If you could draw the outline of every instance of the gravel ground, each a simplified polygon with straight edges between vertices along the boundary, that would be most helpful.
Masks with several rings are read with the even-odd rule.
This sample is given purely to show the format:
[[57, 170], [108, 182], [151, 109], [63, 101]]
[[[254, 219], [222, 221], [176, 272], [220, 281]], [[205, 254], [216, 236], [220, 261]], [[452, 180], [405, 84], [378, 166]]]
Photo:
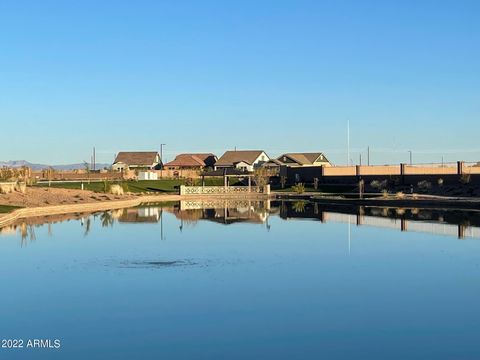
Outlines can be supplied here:
[[26, 194], [18, 192], [7, 194], [0, 194], [0, 205], [9, 205], [27, 207], [35, 207], [53, 205], [78, 204], [112, 200], [122, 200], [135, 198], [137, 196], [131, 195], [121, 195], [123, 196], [109, 194], [99, 193], [88, 191], [53, 188], [44, 188], [28, 187]]

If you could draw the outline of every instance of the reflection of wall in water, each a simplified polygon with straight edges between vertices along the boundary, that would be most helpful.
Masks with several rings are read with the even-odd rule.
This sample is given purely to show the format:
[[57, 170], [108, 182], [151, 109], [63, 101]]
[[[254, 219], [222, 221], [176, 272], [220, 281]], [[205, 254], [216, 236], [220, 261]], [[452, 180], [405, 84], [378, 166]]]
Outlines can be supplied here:
[[480, 214], [472, 211], [453, 211], [430, 209], [412, 209], [368, 207], [329, 205], [306, 201], [280, 201], [272, 204], [280, 208], [280, 216], [284, 219], [306, 219], [348, 223], [356, 225], [363, 225], [409, 231], [422, 232], [463, 238], [467, 237], [480, 238]]

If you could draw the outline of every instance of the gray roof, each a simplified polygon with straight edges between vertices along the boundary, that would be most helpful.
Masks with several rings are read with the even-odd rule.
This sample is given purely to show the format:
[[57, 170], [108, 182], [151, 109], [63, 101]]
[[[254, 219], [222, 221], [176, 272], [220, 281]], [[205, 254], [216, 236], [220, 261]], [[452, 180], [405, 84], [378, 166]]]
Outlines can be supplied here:
[[159, 152], [119, 152], [114, 162], [114, 164], [121, 162], [127, 165], [151, 165], [156, 163], [156, 158]]
[[323, 153], [319, 152], [315, 152], [317, 153], [288, 153], [284, 154], [279, 157], [278, 158], [279, 161], [283, 162], [282, 160], [285, 156], [296, 162], [301, 165], [311, 165], [318, 161], [318, 159], [323, 155], [323, 159], [319, 161], [322, 162], [329, 162], [328, 160]]

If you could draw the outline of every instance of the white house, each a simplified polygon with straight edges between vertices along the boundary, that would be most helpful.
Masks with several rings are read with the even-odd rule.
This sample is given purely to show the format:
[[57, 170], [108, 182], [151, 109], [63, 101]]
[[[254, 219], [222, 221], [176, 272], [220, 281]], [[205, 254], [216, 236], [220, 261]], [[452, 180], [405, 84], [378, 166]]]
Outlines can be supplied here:
[[119, 152], [112, 166], [112, 171], [139, 170], [152, 170], [161, 168], [162, 165], [159, 153], [157, 152]]
[[215, 164], [215, 170], [221, 169], [230, 168], [241, 170], [247, 172], [253, 172], [254, 170], [270, 160], [268, 156], [264, 151], [260, 150], [256, 150], [252, 151], [251, 150], [247, 151], [227, 151]]

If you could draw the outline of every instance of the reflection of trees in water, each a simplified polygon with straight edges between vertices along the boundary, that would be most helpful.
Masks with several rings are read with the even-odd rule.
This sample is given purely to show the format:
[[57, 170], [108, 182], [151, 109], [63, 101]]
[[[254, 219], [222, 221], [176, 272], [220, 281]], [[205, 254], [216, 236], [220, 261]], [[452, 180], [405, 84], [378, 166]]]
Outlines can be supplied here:
[[100, 216], [102, 227], [110, 227], [114, 225], [115, 220], [112, 213], [109, 211], [104, 211]]
[[28, 244], [27, 239], [28, 238], [31, 242], [36, 240], [36, 236], [34, 226], [32, 225], [27, 225], [24, 221], [20, 226], [21, 241], [21, 245], [22, 247], [27, 245]]
[[89, 233], [91, 229], [91, 217], [89, 216], [83, 224], [84, 228], [84, 236], [87, 236]]

